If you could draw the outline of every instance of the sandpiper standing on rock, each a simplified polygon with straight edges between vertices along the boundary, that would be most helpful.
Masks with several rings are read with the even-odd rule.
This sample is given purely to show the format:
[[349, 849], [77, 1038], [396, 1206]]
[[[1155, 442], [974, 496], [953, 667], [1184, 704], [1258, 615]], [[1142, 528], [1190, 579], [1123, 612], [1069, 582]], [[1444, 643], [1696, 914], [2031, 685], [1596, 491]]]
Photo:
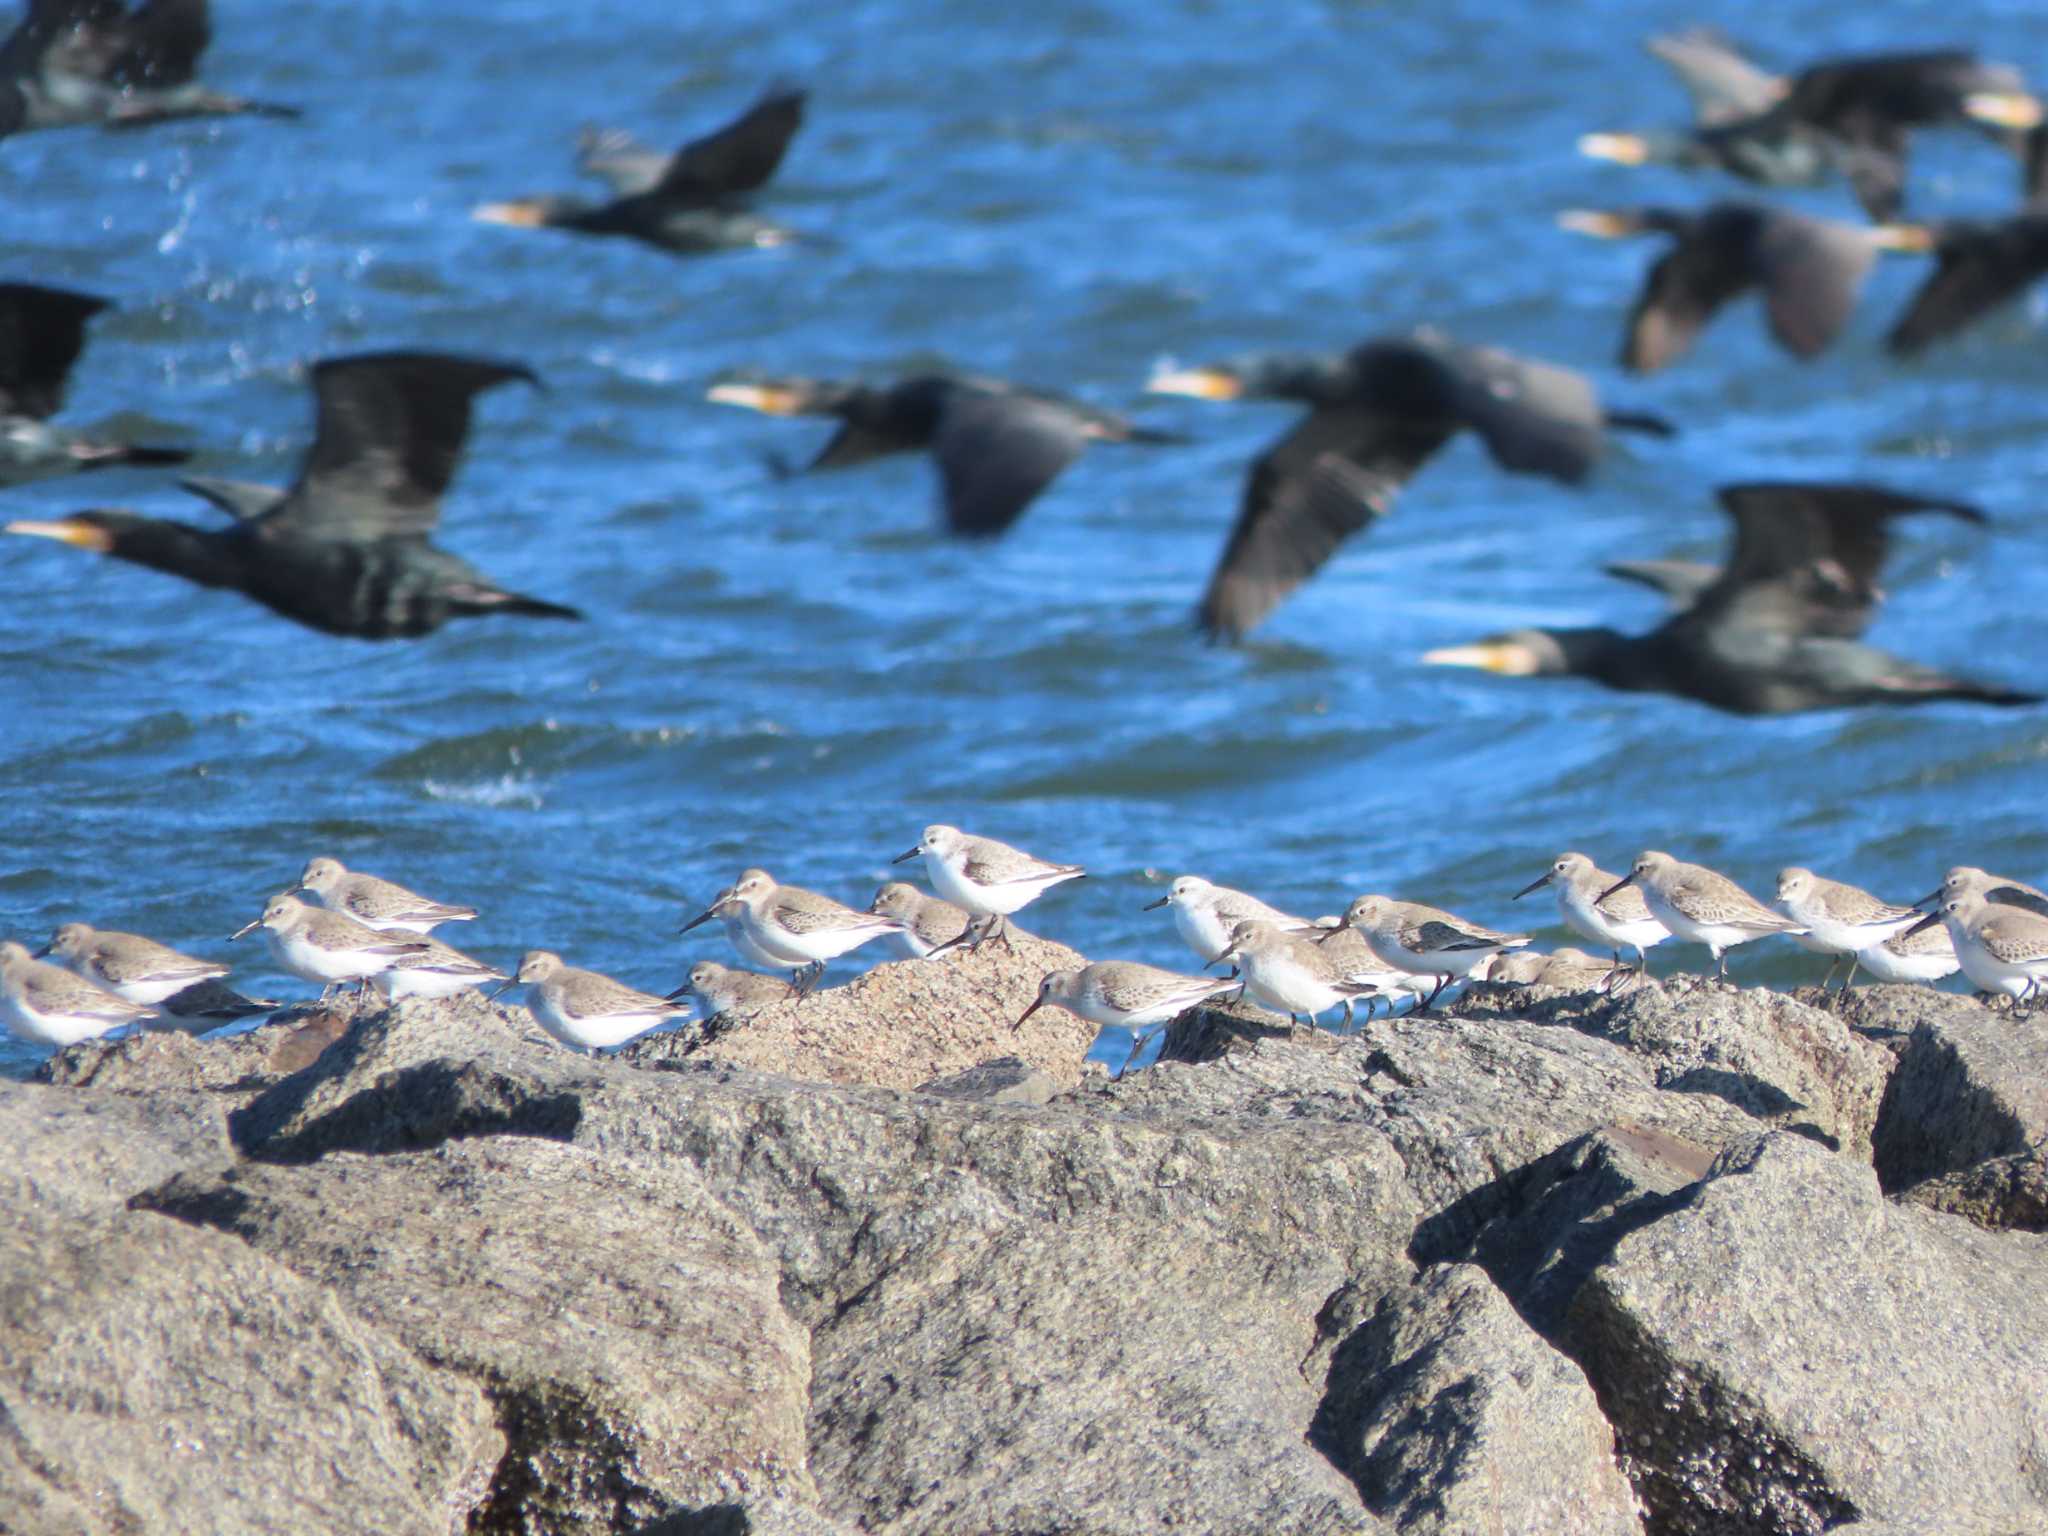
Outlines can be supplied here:
[[1101, 961], [1076, 969], [1049, 972], [1042, 980], [1037, 997], [1012, 1027], [1018, 1029], [1043, 1006], [1059, 1006], [1096, 1025], [1130, 1029], [1134, 1036], [1124, 1067], [1136, 1059], [1149, 1035], [1194, 1007], [1241, 987], [1240, 981], [1183, 974], [1135, 962]]
[[396, 884], [372, 875], [348, 870], [336, 859], [323, 856], [309, 860], [291, 894], [299, 894], [311, 903], [381, 931], [425, 934], [443, 922], [474, 920], [477, 909], [436, 902]]
[[1344, 913], [1339, 926], [1360, 932], [1375, 955], [1388, 967], [1408, 974], [1437, 976], [1436, 986], [1417, 1004], [1417, 1011], [1426, 1011], [1450, 983], [1484, 973], [1494, 956], [1505, 950], [1525, 947], [1532, 941], [1528, 935], [1508, 933], [1476, 925], [1441, 909], [1369, 893], [1355, 899]]
[[1944, 901], [1936, 912], [1921, 918], [1907, 933], [1915, 934], [1938, 923], [1946, 925], [1962, 970], [1981, 990], [2026, 1002], [2048, 978], [2048, 919], [2022, 908], [1989, 900], [1982, 892], [1968, 891]]
[[374, 978], [374, 985], [394, 1002], [410, 995], [433, 998], [450, 996], [488, 982], [508, 980], [504, 972], [473, 958], [432, 937], [423, 936], [410, 942], [425, 946], [422, 952], [407, 956]]
[[1913, 904], [1920, 908], [1937, 908], [1940, 903], [1967, 894], [1978, 894], [1994, 905], [2010, 905], [2031, 911], [2040, 916], [2048, 916], [2048, 894], [2030, 885], [1971, 866], [1954, 866], [1947, 871], [1940, 886]]
[[688, 1016], [688, 1007], [637, 990], [601, 974], [568, 966], [557, 953], [534, 949], [523, 956], [514, 978], [491, 995], [495, 997], [516, 984], [529, 986], [528, 1007], [533, 1018], [553, 1039], [590, 1051], [617, 1046], [669, 1020]]
[[1664, 852], [1648, 850], [1638, 855], [1629, 873], [1600, 895], [1600, 901], [1632, 885], [1642, 890], [1651, 913], [1679, 939], [1709, 947], [1719, 977], [1726, 977], [1725, 952], [1731, 947], [1766, 937], [1803, 931], [1801, 925], [1764, 905], [1731, 879], [1703, 866], [1683, 862]]
[[947, 824], [928, 825], [918, 845], [893, 860], [899, 864], [922, 855], [930, 881], [941, 897], [975, 914], [979, 920], [960, 941], [973, 948], [999, 935], [1010, 948], [1006, 918], [1053, 886], [1085, 876], [1082, 866], [1050, 863], [994, 839], [969, 835]]
[[956, 905], [925, 893], [905, 882], [890, 882], [880, 887], [868, 911], [897, 920], [904, 927], [889, 936], [889, 945], [906, 959], [922, 959], [962, 938], [973, 916]]
[[686, 983], [667, 996], [670, 1002], [693, 996], [705, 1020], [722, 1016], [741, 1021], [776, 1005], [799, 1001], [804, 994], [793, 984], [778, 977], [728, 967], [709, 960], [700, 960], [691, 966]]
[[37, 957], [49, 957], [78, 975], [134, 1004], [152, 1007], [201, 982], [226, 976], [231, 967], [191, 957], [140, 935], [97, 929], [79, 921], [59, 926]]
[[1529, 951], [1498, 952], [1483, 973], [1483, 979], [1508, 985], [1539, 986], [1575, 991], [1607, 990], [1616, 975], [1633, 977], [1636, 972], [1619, 964], [1603, 961], [1581, 949], [1565, 947], [1547, 954]]
[[1776, 907], [1807, 931], [1793, 936], [1802, 947], [1831, 957], [1831, 966], [1822, 984], [1824, 991], [1846, 957], [1850, 967], [1841, 989], [1849, 989], [1859, 965], [1859, 955], [1914, 926], [1921, 915], [1917, 908], [1889, 903], [1856, 886], [1820, 877], [1809, 869], [1794, 865], [1779, 872]]
[[809, 973], [809, 984], [814, 985], [826, 963], [866, 943], [902, 931], [903, 925], [892, 917], [861, 911], [804, 888], [780, 884], [764, 869], [750, 868], [716, 897], [710, 907], [682, 927], [685, 932], [713, 918], [727, 919], [729, 933], [735, 926], [748, 940], [741, 953], [764, 955], [776, 967]]
[[[1516, 893], [1515, 900], [1553, 884], [1562, 922], [1580, 937], [1609, 948], [1618, 967], [1623, 948], [1635, 949], [1638, 973], [1647, 973], [1646, 950], [1671, 936], [1668, 929], [1650, 912], [1642, 892], [1634, 886], [1616, 887], [1621, 877], [1597, 867], [1588, 855], [1569, 850], [1558, 857], [1546, 874]], [[1600, 900], [1603, 891], [1612, 893]]]
[[0, 1020], [11, 1034], [29, 1042], [61, 1048], [155, 1015], [152, 1008], [133, 1003], [67, 969], [35, 960], [23, 944], [0, 942]]
[[403, 939], [368, 926], [342, 914], [312, 906], [289, 892], [271, 897], [261, 916], [229, 936], [232, 942], [261, 927], [278, 962], [293, 976], [323, 984], [322, 1002], [326, 1001], [336, 986], [349, 982], [362, 984], [404, 960], [427, 954], [427, 945], [416, 939]]
[[1960, 964], [1956, 949], [1945, 925], [1938, 923], [1928, 927], [1909, 929], [1861, 953], [1861, 962], [1864, 969], [1881, 981], [1895, 983], [1932, 983], [1955, 973]]
[[1144, 907], [1148, 911], [1168, 907], [1179, 936], [1205, 962], [1227, 942], [1238, 923], [1252, 920], [1272, 922], [1285, 928], [1302, 927], [1300, 920], [1270, 906], [1245, 892], [1213, 884], [1198, 876], [1184, 875], [1174, 880], [1165, 895]]
[[1245, 994], [1255, 1003], [1313, 1025], [1319, 1013], [1341, 1006], [1345, 1028], [1352, 1026], [1356, 1003], [1383, 995], [1377, 983], [1352, 980], [1320, 943], [1267, 921], [1252, 919], [1237, 924], [1221, 952], [1209, 958], [1212, 965], [1231, 959], [1240, 967]]

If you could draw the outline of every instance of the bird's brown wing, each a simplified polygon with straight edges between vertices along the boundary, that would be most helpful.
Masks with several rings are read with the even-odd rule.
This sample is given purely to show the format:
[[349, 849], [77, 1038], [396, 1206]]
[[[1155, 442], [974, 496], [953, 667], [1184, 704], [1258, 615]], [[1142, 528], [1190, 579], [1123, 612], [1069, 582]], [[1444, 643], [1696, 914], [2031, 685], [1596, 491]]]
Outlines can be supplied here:
[[654, 190], [665, 199], [710, 202], [755, 190], [772, 178], [802, 122], [806, 97], [804, 90], [774, 85], [738, 118], [714, 132], [684, 145], [672, 158]]
[[32, 284], [0, 283], [0, 413], [41, 419], [55, 413], [61, 406], [68, 376], [83, 348], [86, 322], [109, 306], [109, 301], [94, 296]]
[[1237, 639], [1254, 627], [1296, 587], [1313, 575], [1344, 541], [1385, 514], [1403, 483], [1456, 431], [1456, 422], [1437, 418], [1403, 418], [1363, 405], [1317, 408], [1253, 464], [1237, 520], [1198, 611], [1198, 624], [1213, 637]]
[[436, 524], [440, 498], [450, 483], [466, 439], [474, 395], [514, 379], [538, 384], [537, 376], [520, 364], [429, 352], [387, 352], [328, 359], [311, 370], [316, 402], [316, 436], [296, 482], [276, 509], [258, 520], [255, 527], [306, 536], [363, 539], [428, 533]]
[[1576, 484], [1588, 475], [1604, 450], [1603, 415], [1591, 383], [1580, 373], [1492, 348], [1460, 347], [1448, 361], [1458, 379], [1457, 405], [1464, 422], [1480, 435], [1494, 460], [1504, 468]]
[[1854, 308], [1877, 250], [1865, 233], [1855, 227], [1781, 212], [1767, 220], [1757, 238], [1755, 250], [1758, 277], [1764, 287], [1767, 318], [1776, 340], [1797, 356], [1808, 359], [1826, 348], [1842, 330]]
[[1020, 392], [986, 393], [962, 390], [948, 397], [932, 447], [941, 477], [946, 521], [952, 533], [988, 537], [1006, 531], [1032, 502], [1084, 449], [1088, 441], [1081, 414], [1059, 402]]
[[1716, 494], [1737, 528], [1731, 558], [1720, 579], [1700, 595], [1693, 609], [1707, 621], [1790, 634], [1852, 639], [1865, 632], [1882, 598], [1878, 581], [1888, 550], [1891, 519], [1926, 510], [1981, 524], [1987, 520], [1979, 509], [1961, 502], [1906, 494], [1870, 485], [1756, 482], [1721, 487]]
[[1934, 341], [1961, 330], [1982, 315], [2019, 294], [2048, 271], [2048, 215], [2034, 215], [1996, 225], [1960, 226], [1943, 231], [1938, 240], [1936, 269], [1926, 278], [1889, 334], [1886, 345], [1896, 354], [1913, 355]]

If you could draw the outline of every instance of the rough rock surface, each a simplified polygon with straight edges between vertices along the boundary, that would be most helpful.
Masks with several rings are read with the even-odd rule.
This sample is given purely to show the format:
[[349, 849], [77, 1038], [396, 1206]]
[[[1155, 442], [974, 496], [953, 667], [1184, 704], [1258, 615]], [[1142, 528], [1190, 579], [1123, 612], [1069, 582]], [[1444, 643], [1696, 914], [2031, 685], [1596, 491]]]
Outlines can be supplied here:
[[307, 1166], [246, 1164], [223, 1175], [177, 1179], [149, 1198], [151, 1208], [234, 1233], [305, 1277], [322, 1282], [424, 1356], [475, 1378], [492, 1399], [509, 1444], [477, 1523], [489, 1529], [600, 1533], [775, 1493], [815, 1503], [805, 1458], [809, 1338], [782, 1312], [773, 1258], [685, 1167], [652, 1171], [537, 1138], [501, 1137], [382, 1157], [341, 1153]]
[[1884, 1100], [1872, 1154], [1885, 1189], [1896, 1190], [1969, 1167], [1987, 1159], [2021, 1153], [2048, 1138], [2048, 1030], [2038, 1021], [2016, 1022], [2007, 1010], [1994, 1010], [1962, 997], [1944, 997], [1940, 1005], [1922, 1002], [1919, 1017], [1901, 1051]]
[[[1030, 947], [880, 971], [804, 1003], [844, 1009], [817, 1038], [789, 1027], [710, 1029], [591, 1059], [475, 995], [376, 1011], [288, 1076], [268, 1043], [197, 1041], [66, 1055], [49, 1086], [0, 1096], [29, 1208], [82, 1212], [33, 1239], [59, 1253], [82, 1219], [171, 1246], [161, 1286], [262, 1287], [328, 1319], [319, 1347], [390, 1353], [417, 1376], [441, 1441], [350, 1377], [352, 1426], [401, 1438], [366, 1494], [313, 1480], [338, 1532], [375, 1528], [393, 1486], [444, 1527], [494, 1532], [1314, 1532], [1713, 1533], [1918, 1530], [1998, 1536], [2044, 1528], [2040, 1381], [2048, 1378], [2038, 1237], [2021, 1229], [2043, 1183], [2014, 1105], [2029, 1083], [2010, 1020], [1923, 989], [1867, 988], [1831, 1011], [1762, 993], [1668, 982], [1618, 998], [1476, 988], [1446, 1016], [1374, 1022], [1345, 1039], [1230, 1006], [1177, 1022], [1157, 1065], [1115, 1082], [1077, 1070], [1086, 1036], [1007, 1031], [1058, 954]], [[293, 1371], [260, 1306], [211, 1362], [225, 1391], [254, 1365]], [[196, 1353], [239, 1328], [175, 1292], [152, 1311]], [[1941, 1167], [1898, 1201], [1881, 1196], [1870, 1159], [1912, 1148]], [[232, 1402], [202, 1401], [184, 1419], [213, 1443], [246, 1431]], [[1947, 1105], [1954, 1124], [1912, 1143], [1897, 1120]], [[33, 1373], [22, 1355], [0, 1370], [0, 1404], [11, 1408]], [[1916, 1062], [1943, 1091], [1912, 1098], [1886, 1079]]]
[[[136, 1105], [31, 1087], [9, 1093], [9, 1130], [33, 1136], [46, 1165], [16, 1179], [0, 1211], [0, 1528], [18, 1536], [107, 1531], [166, 1533], [264, 1532], [309, 1529], [446, 1536], [475, 1508], [503, 1446], [481, 1394], [352, 1312], [332, 1293], [259, 1255], [238, 1240], [111, 1204], [108, 1195], [184, 1151], [213, 1158], [218, 1137], [180, 1129], [183, 1108], [153, 1126], [139, 1121]], [[68, 1096], [83, 1113], [48, 1107]]]
[[1428, 1269], [1413, 1287], [1388, 1297], [1334, 1350], [1330, 1394], [1317, 1424], [1317, 1437], [1356, 1481], [1369, 1505], [1407, 1536], [1506, 1531], [1573, 1536], [1637, 1536], [1642, 1531], [1633, 1491], [1617, 1465], [1613, 1433], [1581, 1371], [1527, 1327], [1481, 1269], [1467, 1264]]
[[1985, 1233], [1959, 1220], [1885, 1201], [1869, 1168], [1780, 1134], [1729, 1150], [1678, 1209], [1623, 1238], [1572, 1301], [1563, 1332], [1617, 1426], [1658, 1532], [1817, 1532], [1860, 1518], [1931, 1531], [2027, 1531], [2048, 1528], [2048, 1393], [2042, 1389], [2048, 1298], [2039, 1283], [2048, 1237]]
[[998, 942], [932, 959], [879, 964], [843, 986], [828, 987], [798, 1002], [773, 1006], [743, 1021], [705, 1021], [710, 1025], [655, 1035], [624, 1048], [625, 1057], [644, 1064], [679, 1059], [718, 1061], [812, 1081], [871, 1084], [905, 1090], [1001, 1057], [1017, 1057], [1065, 1087], [1075, 1083], [1098, 1030], [1063, 1009], [1040, 1009], [1019, 1031], [1011, 1028], [1035, 999], [1045, 973], [1082, 966], [1086, 960], [1063, 945], [1016, 933], [1013, 952]]
[[353, 1015], [345, 1008], [330, 1010], [308, 1006], [246, 1033], [204, 1040], [187, 1031], [150, 1029], [116, 1038], [84, 1041], [56, 1053], [38, 1071], [36, 1080], [57, 1085], [155, 1094], [171, 1087], [248, 1095], [306, 1066], [344, 1032]]

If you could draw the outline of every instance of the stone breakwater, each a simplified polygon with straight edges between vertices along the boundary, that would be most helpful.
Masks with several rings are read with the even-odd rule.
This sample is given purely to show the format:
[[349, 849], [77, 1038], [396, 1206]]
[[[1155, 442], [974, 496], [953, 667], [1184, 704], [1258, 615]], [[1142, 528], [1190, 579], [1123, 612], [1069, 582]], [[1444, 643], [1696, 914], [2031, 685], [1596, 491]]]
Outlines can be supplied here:
[[7, 1156], [0, 1319], [0, 1526], [11, 1532], [600, 1533], [1119, 1532], [2016, 1533], [2048, 1530], [2047, 1031], [1950, 994], [1875, 986], [1824, 1012], [1806, 999], [1676, 980], [1616, 998], [1482, 987], [1438, 1016], [1332, 1037], [1228, 1007], [1179, 1020], [1158, 1066], [1116, 1083], [1082, 1069], [1089, 1027], [1050, 1009], [1009, 1031], [1063, 950], [1029, 941], [935, 965], [890, 965], [794, 1008], [648, 1040], [605, 1060], [572, 1055], [478, 997], [408, 1002], [349, 1023], [310, 1011], [230, 1041], [166, 1034], [76, 1046], [0, 1097]]

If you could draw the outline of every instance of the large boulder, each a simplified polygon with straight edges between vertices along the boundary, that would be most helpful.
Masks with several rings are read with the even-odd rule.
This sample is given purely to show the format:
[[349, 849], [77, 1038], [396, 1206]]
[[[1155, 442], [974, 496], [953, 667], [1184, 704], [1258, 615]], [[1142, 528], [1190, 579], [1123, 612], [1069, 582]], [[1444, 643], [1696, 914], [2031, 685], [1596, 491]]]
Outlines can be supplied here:
[[2020, 1154], [2048, 1138], [2048, 1031], [1965, 998], [1928, 992], [1919, 1017], [1904, 1045], [1883, 1102], [1874, 1138], [1873, 1161], [1885, 1189], [1896, 1191], [1991, 1159]]
[[1368, 1504], [1406, 1536], [1458, 1536], [1470, 1532], [1511, 1532], [1523, 1536], [1641, 1536], [1634, 1492], [1617, 1464], [1614, 1438], [1580, 1369], [1529, 1328], [1482, 1270], [1470, 1265], [1441, 1265], [1423, 1273], [1415, 1285], [1384, 1297], [1331, 1355], [1330, 1389], [1317, 1425], [1317, 1438], [1357, 1482]]
[[0, 1204], [83, 1211], [119, 1207], [132, 1196], [187, 1169], [226, 1165], [233, 1158], [223, 1107], [206, 1096], [172, 1089], [148, 1097], [72, 1091], [36, 1084], [0, 1083], [0, 1145], [7, 1149], [0, 1161]]
[[2048, 1296], [2039, 1285], [2048, 1237], [1987, 1233], [1957, 1219], [1886, 1201], [1870, 1168], [1780, 1133], [1728, 1150], [1676, 1209], [1624, 1236], [1578, 1291], [1563, 1322], [1563, 1342], [1585, 1368], [1632, 1464], [1655, 1531], [1677, 1536], [1722, 1536], [1726, 1532], [1815, 1533], [1861, 1519], [1925, 1531], [2003, 1533], [2048, 1529], [2048, 1481], [2041, 1470], [2048, 1429], [2042, 1338], [2048, 1337]]
[[538, 1138], [504, 1137], [376, 1157], [339, 1152], [307, 1166], [247, 1164], [222, 1174], [178, 1179], [147, 1198], [151, 1208], [231, 1232], [307, 1279], [332, 1287], [353, 1309], [428, 1358], [471, 1377], [492, 1401], [509, 1445], [473, 1526], [492, 1531], [602, 1533], [783, 1495], [807, 1505], [817, 1498], [806, 1465], [809, 1340], [781, 1309], [775, 1260], [686, 1167], [650, 1169]]
[[327, 1009], [311, 1007], [242, 1033], [204, 1039], [178, 1029], [153, 1029], [80, 1042], [55, 1053], [37, 1070], [36, 1080], [60, 1086], [115, 1092], [156, 1093], [173, 1088], [246, 1097], [308, 1065], [347, 1028], [353, 1014], [345, 1008]]
[[824, 989], [796, 1002], [777, 1004], [745, 1019], [703, 1021], [709, 1026], [654, 1035], [625, 1048], [624, 1057], [642, 1063], [682, 1059], [726, 1062], [792, 1078], [909, 1089], [1001, 1057], [1017, 1057], [1065, 1087], [1077, 1080], [1098, 1028], [1062, 1009], [1040, 1008], [1021, 1029], [1012, 1028], [1034, 1001], [1046, 973], [1086, 965], [1085, 958], [1063, 945], [1018, 933], [1011, 948], [998, 941], [931, 959], [881, 963], [844, 985]]
[[465, 1528], [504, 1446], [476, 1386], [425, 1363], [388, 1334], [347, 1310], [332, 1293], [230, 1238], [148, 1214], [109, 1210], [87, 1213], [9, 1200], [0, 1215], [0, 1483], [5, 1528], [16, 1536], [132, 1531], [164, 1536], [318, 1530], [338, 1536], [448, 1536]]

